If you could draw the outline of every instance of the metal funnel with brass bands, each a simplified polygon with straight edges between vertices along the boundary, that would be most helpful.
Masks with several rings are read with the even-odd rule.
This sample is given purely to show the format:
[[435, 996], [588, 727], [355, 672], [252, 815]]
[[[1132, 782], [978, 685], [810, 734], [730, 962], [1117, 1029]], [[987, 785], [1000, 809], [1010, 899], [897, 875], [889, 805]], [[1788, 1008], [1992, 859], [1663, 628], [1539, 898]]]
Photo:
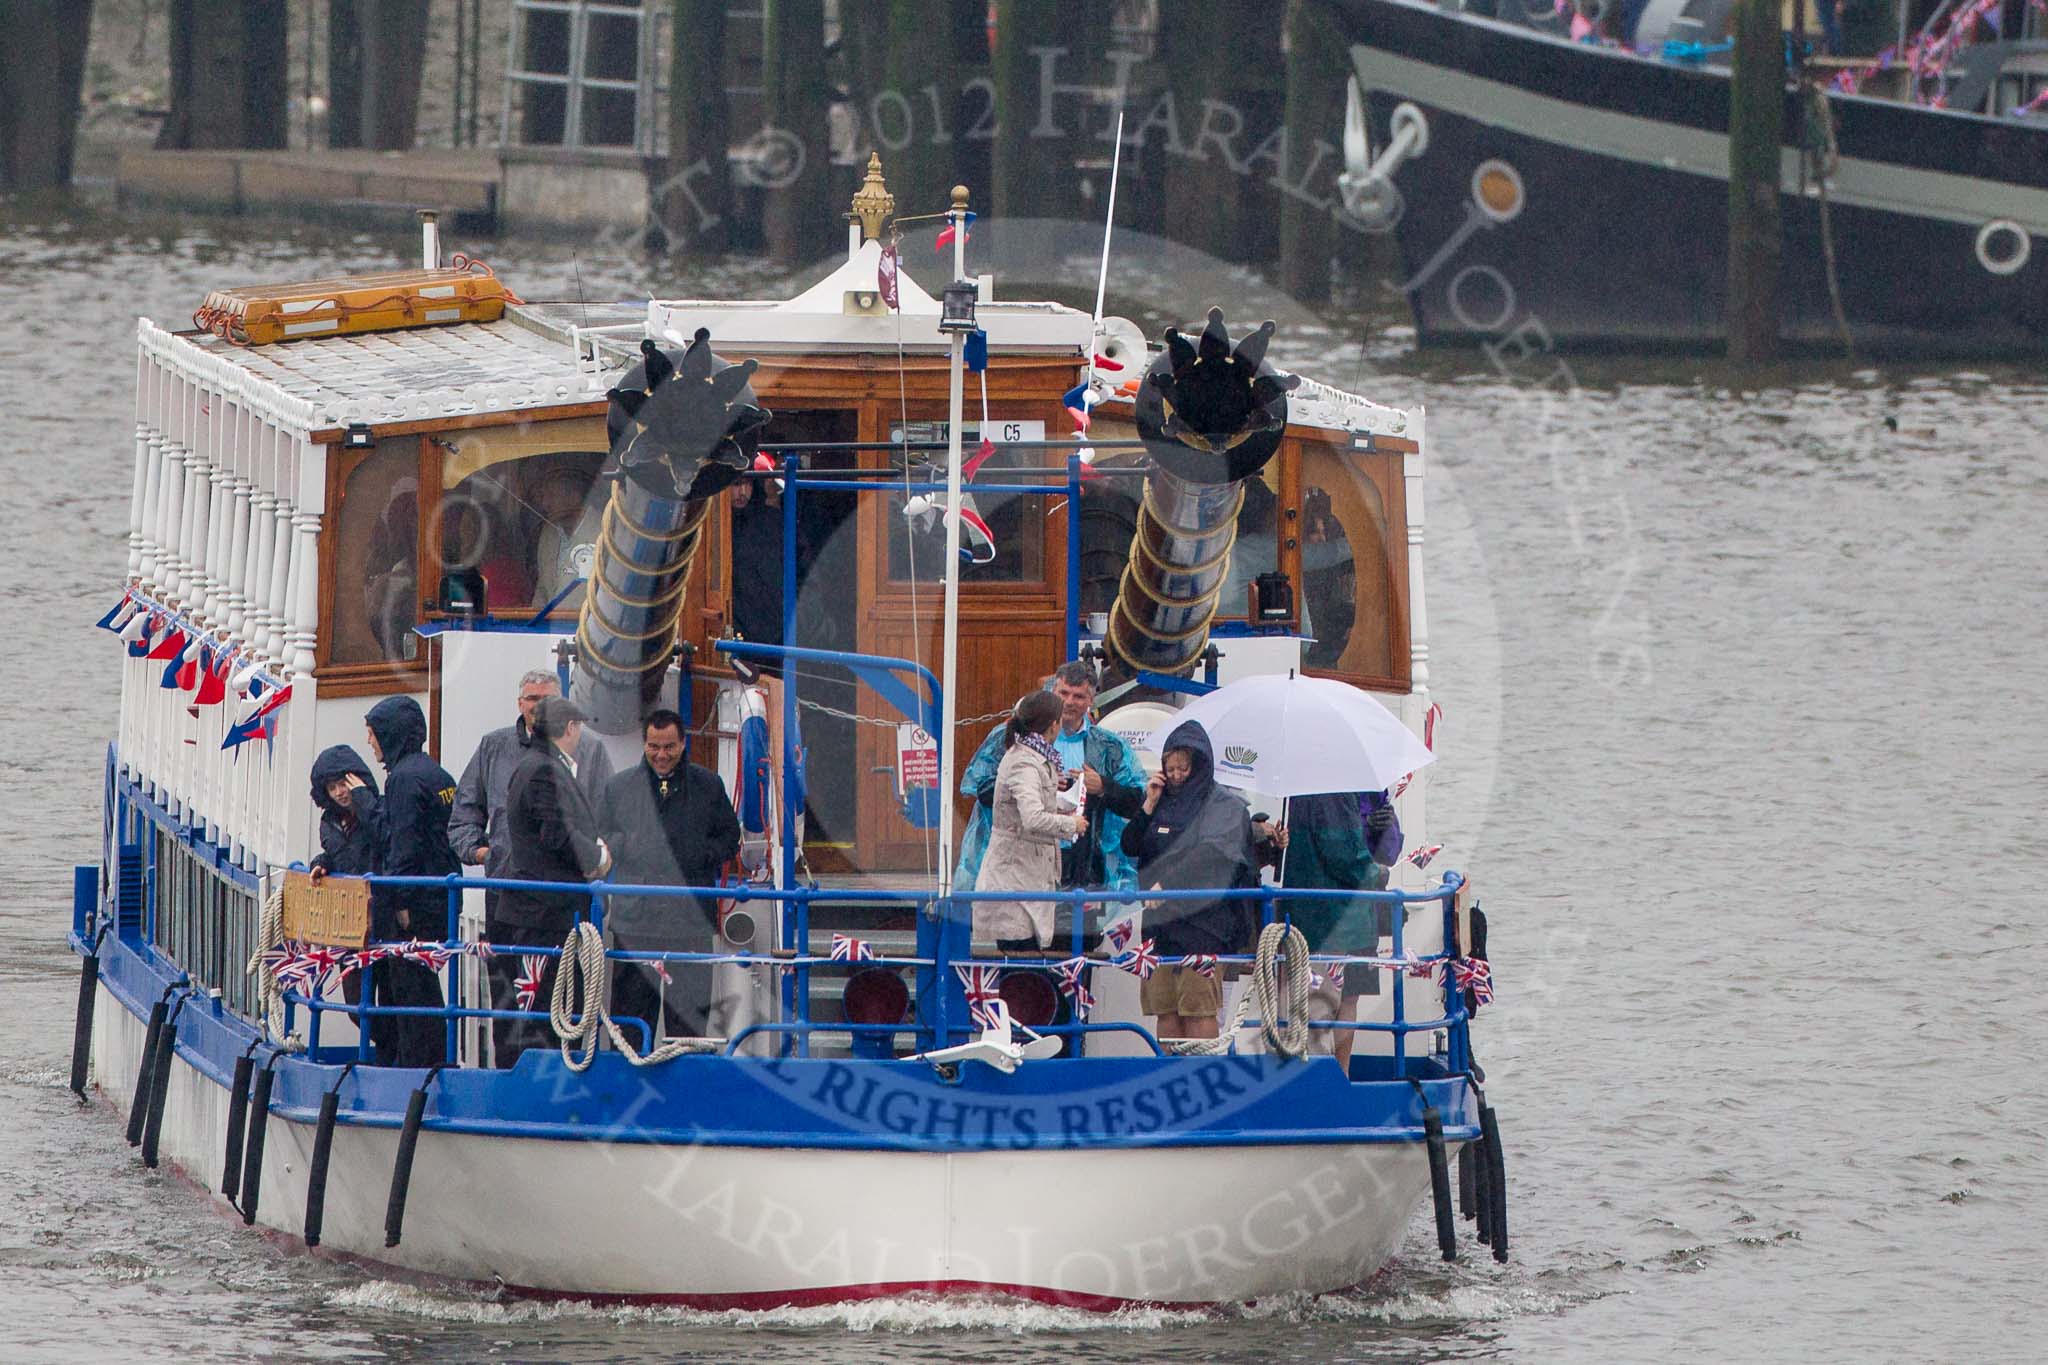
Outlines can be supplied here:
[[1152, 459], [1128, 560], [1110, 616], [1105, 645], [1113, 666], [1129, 674], [1142, 669], [1175, 674], [1191, 667], [1203, 654], [1232, 551], [1245, 480], [1256, 475], [1277, 451], [1286, 422], [1287, 394], [1299, 380], [1274, 371], [1263, 356], [1275, 326], [1269, 320], [1232, 347], [1220, 310], [1212, 309], [1200, 337], [1192, 341], [1169, 328], [1164, 352], [1149, 367], [1134, 403], [1137, 430]]
[[712, 497], [731, 484], [750, 463], [758, 429], [770, 415], [756, 405], [749, 381], [755, 362], [727, 365], [710, 351], [707, 332], [702, 330], [678, 357], [643, 341], [643, 359], [610, 393], [611, 456], [605, 472], [610, 490], [577, 629], [578, 665], [570, 695], [601, 733], [618, 734], [634, 731], [656, 700], [677, 638], [677, 624]]

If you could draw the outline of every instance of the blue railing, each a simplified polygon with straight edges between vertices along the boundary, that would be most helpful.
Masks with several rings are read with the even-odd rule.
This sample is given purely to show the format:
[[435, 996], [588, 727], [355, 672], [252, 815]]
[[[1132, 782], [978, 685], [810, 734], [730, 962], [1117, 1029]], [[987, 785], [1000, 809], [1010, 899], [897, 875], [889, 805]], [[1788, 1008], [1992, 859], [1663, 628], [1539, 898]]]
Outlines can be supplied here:
[[[965, 993], [952, 968], [972, 966], [1006, 970], [1044, 970], [1062, 959], [1053, 955], [979, 956], [971, 951], [972, 906], [978, 902], [1026, 902], [1108, 906], [1181, 901], [1256, 900], [1263, 925], [1285, 916], [1288, 905], [1341, 900], [1393, 907], [1391, 953], [1316, 953], [1309, 959], [1314, 968], [1366, 965], [1396, 973], [1389, 1020], [1310, 1020], [1310, 1028], [1390, 1033], [1395, 1075], [1408, 1074], [1408, 1034], [1443, 1031], [1446, 1070], [1454, 1074], [1469, 1067], [1468, 1016], [1450, 964], [1452, 951], [1411, 958], [1406, 947], [1406, 906], [1437, 903], [1443, 918], [1443, 943], [1456, 945], [1455, 901], [1463, 878], [1448, 872], [1439, 885], [1420, 891], [1242, 889], [1173, 891], [965, 892], [946, 897], [921, 889], [769, 888], [749, 885], [694, 887], [616, 883], [561, 883], [475, 877], [371, 877], [363, 880], [387, 887], [444, 891], [448, 918], [437, 946], [453, 954], [441, 971], [444, 1004], [437, 1006], [381, 1006], [362, 996], [353, 1004], [286, 991], [289, 1029], [292, 1009], [309, 1011], [308, 1045], [320, 1049], [320, 1017], [329, 1011], [352, 1016], [358, 1029], [358, 1057], [369, 1057], [367, 1019], [427, 1015], [446, 1019], [445, 1060], [454, 1063], [459, 1019], [549, 1020], [549, 1009], [509, 1010], [459, 1005], [454, 971], [473, 946], [458, 931], [463, 892], [469, 889], [522, 890], [577, 895], [585, 901], [576, 918], [603, 929], [606, 898], [613, 895], [783, 903], [789, 911], [783, 942], [805, 946], [767, 952], [607, 951], [607, 962], [768, 965], [784, 970], [795, 988], [781, 992], [784, 1018], [748, 1025], [726, 1043], [730, 1054], [755, 1035], [780, 1037], [785, 1052], [808, 1057], [814, 1033], [876, 1038], [915, 1031], [925, 1047], [941, 1047], [970, 1034]], [[818, 1022], [811, 1017], [808, 972], [814, 968], [913, 969], [919, 973], [914, 1010], [899, 1023]], [[880, 955], [851, 962], [809, 952], [812, 907], [821, 904], [909, 904], [918, 912], [918, 951], [911, 955]], [[1409, 1020], [1400, 970], [1435, 963], [1442, 973], [1443, 1012], [1435, 1018]], [[1048, 1023], [1034, 1031], [1067, 1037], [1131, 1032], [1159, 1053], [1153, 1032], [1131, 1021]], [[1086, 957], [1090, 967], [1112, 967], [1115, 955], [1082, 953], [1086, 931], [1077, 910], [1068, 943], [1068, 957]], [[652, 1042], [645, 1022], [629, 1015], [619, 1021], [643, 1049]], [[503, 953], [560, 957], [558, 946], [506, 945]], [[1243, 953], [1215, 955], [1218, 965], [1249, 964], [1255, 957]]]

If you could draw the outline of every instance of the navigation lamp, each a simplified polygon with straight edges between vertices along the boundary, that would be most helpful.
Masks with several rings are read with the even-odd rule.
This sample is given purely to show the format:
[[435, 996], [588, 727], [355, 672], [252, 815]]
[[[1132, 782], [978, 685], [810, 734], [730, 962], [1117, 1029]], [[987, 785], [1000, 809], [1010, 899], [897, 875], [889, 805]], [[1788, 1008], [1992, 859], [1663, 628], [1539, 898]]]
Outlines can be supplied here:
[[369, 425], [364, 423], [351, 423], [345, 429], [342, 444], [344, 449], [363, 450], [374, 448], [375, 443], [374, 435]]
[[957, 279], [945, 286], [942, 292], [942, 312], [938, 326], [941, 331], [949, 333], [969, 333], [976, 329], [975, 307], [978, 294], [978, 285], [973, 280]]

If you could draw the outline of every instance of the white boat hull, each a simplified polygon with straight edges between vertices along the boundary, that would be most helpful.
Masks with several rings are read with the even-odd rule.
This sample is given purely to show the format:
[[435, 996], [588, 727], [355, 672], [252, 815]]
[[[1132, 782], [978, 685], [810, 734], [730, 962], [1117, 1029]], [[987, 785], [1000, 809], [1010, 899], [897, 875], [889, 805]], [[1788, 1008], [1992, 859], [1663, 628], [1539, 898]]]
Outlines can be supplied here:
[[[321, 1244], [324, 1250], [415, 1273], [562, 1296], [760, 1308], [918, 1291], [993, 1291], [1088, 1307], [1244, 1301], [1285, 1291], [1332, 1292], [1366, 1280], [1392, 1255], [1429, 1183], [1427, 1157], [1419, 1143], [1366, 1143], [941, 1153], [572, 1141], [435, 1131], [420, 1133], [400, 1245], [385, 1247], [384, 1221], [399, 1131], [343, 1124], [333, 1134]], [[180, 1056], [171, 1069], [159, 1155], [211, 1192], [219, 1189], [230, 1095]], [[257, 1222], [295, 1238], [302, 1237], [315, 1126], [270, 1114], [263, 1160]], [[133, 1092], [146, 1025], [103, 986], [94, 1019], [95, 1083], [125, 1111]]]

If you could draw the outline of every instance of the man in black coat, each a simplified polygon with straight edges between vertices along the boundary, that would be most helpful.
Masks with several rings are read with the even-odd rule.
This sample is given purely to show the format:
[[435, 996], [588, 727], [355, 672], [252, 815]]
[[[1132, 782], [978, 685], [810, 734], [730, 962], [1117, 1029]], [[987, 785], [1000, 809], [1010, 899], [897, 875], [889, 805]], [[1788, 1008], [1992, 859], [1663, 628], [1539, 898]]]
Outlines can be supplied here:
[[[582, 735], [583, 712], [559, 696], [539, 703], [526, 751], [513, 771], [507, 790], [505, 827], [512, 851], [504, 876], [517, 881], [580, 883], [602, 877], [611, 867], [611, 855], [602, 837], [596, 813], [577, 778], [576, 749]], [[560, 947], [591, 898], [574, 890], [547, 891], [507, 888], [500, 893], [487, 933], [497, 951], [490, 964], [494, 1009], [517, 1010], [517, 978], [523, 969], [519, 954], [506, 950], [522, 946]], [[550, 1027], [531, 1020], [493, 1020], [496, 1065], [509, 1068], [527, 1047], [550, 1045]], [[540, 977], [539, 990], [527, 1010], [545, 1013], [549, 1008], [558, 961], [550, 961]]]
[[[443, 877], [459, 871], [447, 834], [456, 781], [424, 751], [427, 718], [411, 696], [394, 696], [380, 702], [364, 717], [370, 747], [387, 774], [381, 814], [382, 838], [377, 871], [386, 876]], [[441, 942], [453, 932], [446, 891], [431, 887], [392, 887], [374, 886], [371, 899], [372, 939], [383, 941], [417, 938]], [[391, 1056], [379, 1044], [380, 1062], [405, 1067], [428, 1067], [445, 1061], [445, 1021], [432, 1015], [386, 1016]], [[413, 961], [385, 960], [372, 968], [381, 1005], [440, 1008], [443, 1003], [439, 980], [433, 970]]]
[[[609, 880], [629, 884], [710, 887], [718, 884], [723, 866], [738, 850], [742, 831], [722, 783], [714, 772], [684, 760], [683, 720], [671, 709], [650, 713], [643, 726], [644, 762], [612, 778], [605, 791], [601, 822], [618, 860]], [[706, 1031], [712, 974], [711, 964], [670, 964], [664, 969], [652, 963], [621, 962], [614, 967], [612, 1015], [635, 1016], [647, 1023], [651, 1037], [661, 1034], [663, 1021], [670, 1036], [703, 1036]], [[607, 926], [614, 951], [710, 952], [717, 927], [715, 906], [698, 897], [614, 897], [608, 910]]]

